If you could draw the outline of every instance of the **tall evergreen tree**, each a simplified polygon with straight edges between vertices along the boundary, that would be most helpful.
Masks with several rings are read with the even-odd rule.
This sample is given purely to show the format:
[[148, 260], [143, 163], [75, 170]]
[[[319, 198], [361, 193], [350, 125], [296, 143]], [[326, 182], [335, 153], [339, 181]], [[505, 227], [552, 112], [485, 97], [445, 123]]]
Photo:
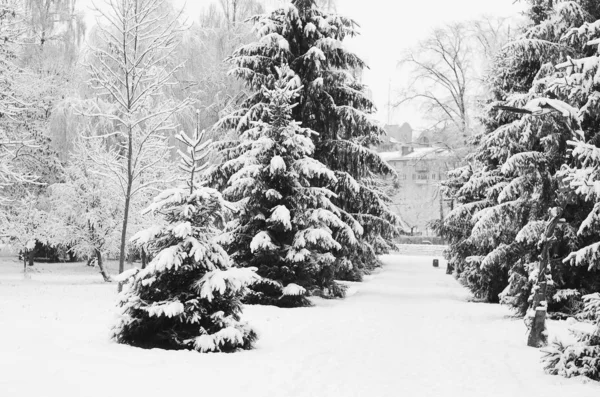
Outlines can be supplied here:
[[[571, 253], [561, 261], [574, 274], [578, 274], [579, 288], [572, 293], [582, 297], [584, 310], [577, 317], [588, 324], [572, 322], [571, 330], [576, 338], [576, 343], [554, 342], [546, 351], [544, 366], [548, 372], [565, 376], [586, 376], [600, 381], [600, 279], [597, 275], [600, 268], [600, 197], [598, 188], [600, 183], [600, 111], [597, 99], [600, 86], [598, 79], [600, 72], [600, 10], [596, 7], [593, 21], [571, 30], [565, 35], [562, 41], [584, 50], [575, 54], [564, 62], [556, 65], [544, 78], [547, 93], [569, 101], [576, 107], [578, 120], [582, 134], [568, 143], [571, 150], [570, 160], [561, 168], [560, 175], [568, 185], [570, 191], [578, 201], [577, 222], [573, 223]], [[583, 1], [583, 5], [594, 6]]]
[[210, 171], [211, 180], [227, 179], [224, 197], [240, 204], [240, 212], [228, 226], [223, 242], [238, 265], [244, 267], [257, 267], [259, 275], [266, 278], [247, 299], [251, 303], [274, 304], [280, 306], [301, 306], [309, 303], [302, 295], [315, 289], [332, 295], [341, 290], [333, 281], [336, 270], [336, 256], [344, 247], [351, 247], [357, 244], [356, 236], [360, 236], [362, 228], [354, 218], [331, 202], [335, 195], [328, 187], [338, 182], [335, 173], [313, 157], [315, 148], [311, 138], [318, 134], [308, 128], [303, 128], [291, 116], [301, 89], [299, 79], [288, 67], [275, 69], [278, 77], [273, 89], [263, 88], [262, 95], [270, 101], [265, 108], [267, 120], [253, 122], [251, 128], [243, 132], [235, 146], [223, 149], [226, 162]]
[[222, 121], [222, 126], [235, 128], [240, 134], [252, 127], [252, 121], [268, 119], [266, 108], [269, 101], [261, 87], [273, 87], [276, 80], [276, 68], [287, 64], [301, 80], [302, 88], [299, 92], [298, 106], [293, 109], [292, 118], [319, 134], [312, 137], [315, 145], [314, 158], [332, 170], [337, 181], [330, 189], [337, 195], [330, 201], [344, 210], [342, 221], [352, 223], [352, 217], [358, 220], [364, 231], [357, 244], [343, 247], [336, 257], [339, 269], [347, 269], [340, 277], [358, 278], [378, 264], [377, 254], [387, 252], [394, 236], [398, 233], [400, 219], [388, 207], [388, 199], [376, 182], [378, 176], [395, 172], [368, 147], [378, 143], [385, 131], [368, 116], [376, 109], [365, 93], [365, 87], [353, 75], [366, 67], [363, 61], [344, 47], [343, 41], [358, 34], [356, 22], [340, 15], [320, 9], [314, 0], [294, 0], [268, 14], [252, 18], [260, 39], [238, 49], [228, 60], [234, 65], [232, 73], [244, 81], [255, 92], [241, 104], [240, 109]]
[[[563, 167], [562, 173], [572, 189], [585, 202], [594, 206], [585, 205], [581, 215], [585, 216], [576, 232], [577, 240], [570, 255], [563, 259], [564, 263], [596, 274], [600, 268], [600, 197], [598, 188], [600, 183], [600, 143], [597, 139], [600, 135], [597, 128], [595, 134], [587, 143], [583, 140], [569, 142], [573, 149], [573, 161], [567, 166]], [[597, 282], [594, 289], [576, 290], [572, 292], [578, 296], [583, 295], [583, 311], [577, 315], [583, 323], [571, 320], [570, 332], [575, 336], [575, 343], [567, 343], [561, 340], [554, 340], [552, 344], [546, 348], [543, 363], [547, 372], [568, 377], [577, 376], [586, 376], [600, 381], [600, 292], [600, 279]], [[600, 71], [600, 56], [595, 55], [588, 58], [580, 59], [572, 63], [573, 69], [567, 73], [570, 78], [583, 77], [584, 82]], [[578, 113], [582, 116], [598, 119], [598, 112], [591, 96]], [[593, 28], [600, 34], [600, 22]], [[595, 84], [583, 85], [591, 88]]]
[[[502, 300], [524, 314], [529, 308], [536, 309], [545, 304], [551, 310], [569, 310], [567, 295], [593, 289], [598, 277], [586, 269], [567, 267], [561, 262], [579, 242], [576, 232], [589, 205], [571, 194], [566, 188], [561, 169], [569, 160], [569, 140], [589, 137], [597, 126], [591, 117], [578, 114], [582, 102], [593, 96], [583, 94], [577, 78], [565, 84], [563, 71], [557, 69], [567, 56], [578, 57], [589, 55], [590, 49], [584, 36], [592, 33], [592, 22], [599, 17], [593, 14], [586, 1], [556, 3], [545, 20], [528, 28], [521, 37], [506, 46], [497, 58], [491, 83], [496, 99], [490, 104], [485, 122], [487, 130], [479, 139], [479, 145], [470, 166], [455, 173], [455, 177], [446, 183], [447, 189], [461, 204], [449, 215], [441, 226], [441, 231], [451, 242], [449, 257], [462, 281], [474, 292], [489, 302]], [[549, 288], [541, 295], [539, 286]]]
[[202, 169], [201, 164], [207, 153], [206, 148], [211, 141], [203, 142], [202, 134], [196, 133], [192, 140], [182, 132], [178, 137], [187, 148], [187, 154], [183, 153], [181, 167], [188, 175], [188, 186], [163, 191], [147, 210], [165, 216], [168, 226], [161, 228], [154, 227], [136, 234], [133, 239], [139, 244], [143, 244], [154, 258], [143, 271], [135, 268], [120, 275], [120, 280], [129, 280], [120, 296], [121, 316], [113, 331], [113, 336], [118, 342], [144, 348], [185, 349], [203, 352], [230, 352], [240, 349], [250, 349], [257, 336], [255, 332], [244, 323], [240, 322], [241, 307], [240, 298], [245, 292], [247, 285], [256, 281], [257, 277], [253, 268], [241, 269], [232, 267], [230, 258], [216, 241], [218, 233], [217, 226], [222, 220], [225, 203], [218, 191], [196, 185], [195, 176]]

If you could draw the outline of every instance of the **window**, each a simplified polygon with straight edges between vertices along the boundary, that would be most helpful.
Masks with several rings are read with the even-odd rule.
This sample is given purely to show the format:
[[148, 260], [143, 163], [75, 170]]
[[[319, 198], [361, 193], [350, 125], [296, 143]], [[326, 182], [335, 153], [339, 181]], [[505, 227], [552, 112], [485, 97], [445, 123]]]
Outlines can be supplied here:
[[416, 176], [415, 180], [416, 179], [415, 183], [419, 185], [422, 185], [427, 184], [430, 177], [430, 173], [428, 172], [418, 172], [414, 175]]

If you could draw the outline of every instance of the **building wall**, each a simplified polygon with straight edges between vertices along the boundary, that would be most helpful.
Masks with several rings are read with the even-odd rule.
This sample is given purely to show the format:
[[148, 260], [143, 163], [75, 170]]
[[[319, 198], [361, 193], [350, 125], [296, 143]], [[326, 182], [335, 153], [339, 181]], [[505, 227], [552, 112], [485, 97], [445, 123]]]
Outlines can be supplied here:
[[455, 168], [455, 164], [451, 163], [445, 158], [434, 158], [432, 159], [406, 160], [392, 160], [388, 161], [396, 170], [398, 174], [398, 179], [394, 185], [391, 196], [392, 202], [392, 207], [413, 230], [414, 234], [432, 235], [432, 231], [428, 229], [427, 224], [434, 220], [439, 219], [450, 211], [449, 203], [445, 201], [440, 202], [440, 184], [442, 180], [446, 179], [448, 170]]

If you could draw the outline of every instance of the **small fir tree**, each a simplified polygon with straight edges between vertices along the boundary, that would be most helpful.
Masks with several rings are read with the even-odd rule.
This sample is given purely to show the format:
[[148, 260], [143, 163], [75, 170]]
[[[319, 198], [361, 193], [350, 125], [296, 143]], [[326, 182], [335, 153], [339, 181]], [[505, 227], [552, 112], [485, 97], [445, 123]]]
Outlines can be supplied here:
[[331, 202], [335, 195], [328, 187], [338, 182], [334, 172], [314, 158], [315, 145], [311, 139], [317, 133], [293, 120], [292, 113], [297, 98], [302, 88], [298, 79], [290, 68], [275, 68], [278, 78], [273, 89], [263, 88], [262, 94], [270, 101], [264, 109], [268, 120], [252, 122], [252, 128], [245, 131], [235, 145], [223, 149], [224, 163], [212, 169], [208, 174], [211, 180], [227, 179], [224, 195], [228, 200], [238, 202], [241, 211], [228, 225], [222, 241], [239, 267], [256, 267], [264, 280], [256, 286], [247, 298], [248, 302], [284, 306], [300, 306], [309, 304], [304, 295], [315, 290], [331, 295], [341, 288], [334, 283], [336, 256], [345, 247], [351, 247], [357, 244], [356, 236], [361, 236], [362, 228], [353, 217]]
[[187, 146], [188, 155], [180, 152], [182, 159], [181, 168], [189, 175], [188, 186], [166, 190], [157, 197], [147, 211], [162, 214], [169, 225], [162, 228], [151, 228], [135, 235], [133, 240], [149, 249], [154, 258], [144, 270], [133, 269], [120, 275], [120, 280], [129, 280], [120, 296], [120, 318], [113, 331], [113, 336], [118, 342], [144, 348], [185, 349], [203, 352], [231, 352], [252, 347], [257, 335], [247, 324], [240, 322], [242, 307], [240, 300], [248, 285], [258, 280], [253, 268], [240, 269], [232, 267], [230, 257], [216, 241], [218, 230], [216, 225], [221, 222], [226, 203], [218, 191], [194, 184], [194, 176], [203, 168], [199, 164], [207, 154], [206, 149], [210, 141], [202, 143], [203, 134], [196, 133], [193, 140], [182, 133], [177, 138]]

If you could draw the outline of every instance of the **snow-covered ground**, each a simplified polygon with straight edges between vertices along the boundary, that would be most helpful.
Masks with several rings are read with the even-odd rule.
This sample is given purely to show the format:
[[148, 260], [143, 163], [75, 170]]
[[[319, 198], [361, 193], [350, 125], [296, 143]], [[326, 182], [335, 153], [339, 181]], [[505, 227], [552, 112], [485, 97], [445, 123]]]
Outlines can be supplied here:
[[245, 316], [258, 330], [261, 336], [255, 350], [232, 354], [208, 354], [138, 349], [115, 344], [108, 338], [114, 310], [115, 286], [102, 283], [99, 275], [82, 265], [36, 265], [39, 272], [24, 280], [16, 261], [0, 262], [0, 397], [176, 396], [181, 395], [267, 397], [305, 396], [318, 397], [476, 396], [547, 397], [557, 396], [598, 397], [600, 384], [544, 375], [539, 364], [540, 351], [525, 347], [525, 329], [522, 321], [511, 318], [508, 310], [502, 306], [467, 302], [469, 295], [452, 277], [445, 275], [444, 262], [439, 270], [431, 267], [431, 257], [386, 256], [384, 268], [365, 282], [352, 285], [350, 296], [344, 300], [317, 300], [313, 308], [281, 309], [270, 307], [246, 307]]

